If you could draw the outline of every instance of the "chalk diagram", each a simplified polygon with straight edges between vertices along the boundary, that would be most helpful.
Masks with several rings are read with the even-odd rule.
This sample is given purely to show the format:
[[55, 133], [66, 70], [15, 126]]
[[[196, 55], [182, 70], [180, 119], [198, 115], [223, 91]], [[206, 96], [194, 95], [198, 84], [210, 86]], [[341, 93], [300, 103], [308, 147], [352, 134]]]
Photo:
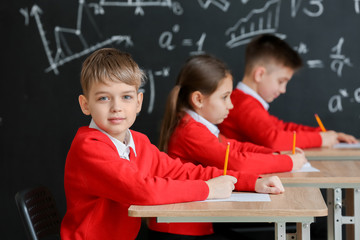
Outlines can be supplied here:
[[[104, 39], [91, 13], [90, 8], [94, 8], [94, 14], [104, 14], [105, 12], [104, 7], [108, 6], [129, 7], [135, 7], [135, 14], [144, 15], [143, 7], [166, 7], [172, 9], [175, 14], [181, 14], [182, 12], [181, 6], [177, 3], [173, 3], [171, 0], [153, 1], [144, 1], [140, 0], [132, 1], [110, 1], [100, 0], [100, 2], [96, 4], [86, 4], [84, 0], [79, 0], [79, 5], [77, 11], [76, 24], [76, 28], [71, 28], [56, 26], [54, 29], [54, 35], [56, 46], [55, 55], [50, 47], [40, 16], [43, 12], [41, 8], [35, 4], [31, 9], [30, 14], [35, 20], [44, 49], [50, 66], [45, 69], [46, 73], [53, 71], [57, 76], [59, 73], [59, 67], [63, 65], [108, 45], [125, 43], [123, 44], [127, 47], [134, 45], [130, 35], [114, 35], [100, 42], [93, 44], [89, 44], [85, 38], [82, 29], [82, 24], [84, 17], [84, 12], [90, 22], [94, 32], [98, 35], [99, 39]], [[161, 70], [153, 72], [150, 69], [145, 71], [148, 77], [149, 89], [150, 94], [149, 95], [150, 101], [147, 112], [150, 114], [153, 110], [155, 95], [155, 82], [154, 75], [157, 76], [169, 77], [169, 68], [164, 68]], [[70, 35], [74, 36], [80, 43], [82, 50], [76, 51], [69, 43], [67, 37]], [[20, 12], [25, 18], [25, 25], [29, 25], [29, 15], [27, 9], [22, 8]], [[142, 86], [141, 91], [145, 91], [144, 86]]]
[[286, 34], [276, 33], [279, 25], [280, 5], [280, 0], [272, 0], [265, 3], [263, 8], [258, 9], [254, 9], [245, 17], [238, 20], [235, 25], [231, 27], [226, 30], [225, 35], [230, 37], [230, 40], [226, 43], [226, 47], [233, 48], [246, 44], [251, 41], [252, 38], [258, 35], [267, 33], [275, 35], [282, 39], [286, 38]]
[[172, 0], [159, 0], [155, 1], [141, 0], [127, 0], [119, 1], [121, 0], [112, 1], [100, 0], [99, 3], [90, 3], [89, 6], [94, 8], [94, 13], [97, 14], [104, 14], [105, 12], [104, 7], [131, 7], [135, 8], [135, 15], [139, 15], [143, 16], [145, 14], [143, 8], [146, 7], [166, 7], [172, 9], [173, 13], [177, 15], [181, 15], [183, 12], [183, 10], [181, 6], [178, 2], [172, 2]]
[[[54, 29], [54, 34], [56, 46], [55, 56], [53, 56], [52, 51], [49, 45], [49, 42], [46, 36], [40, 16], [43, 12], [39, 6], [35, 5], [32, 7], [30, 15], [35, 19], [47, 58], [50, 66], [44, 70], [47, 72], [53, 71], [55, 74], [59, 74], [59, 67], [75, 59], [79, 58], [107, 45], [115, 43], [118, 44], [124, 43], [126, 47], [132, 46], [134, 45], [129, 35], [114, 35], [100, 42], [90, 45], [85, 38], [82, 31], [82, 22], [84, 18], [83, 14], [85, 13], [99, 38], [103, 38], [101, 33], [91, 13], [90, 8], [94, 8], [95, 14], [104, 14], [105, 12], [104, 7], [108, 6], [115, 7], [113, 6], [124, 7], [135, 7], [135, 14], [143, 14], [144, 12], [143, 7], [148, 7], [152, 6], [159, 7], [165, 7], [173, 9], [178, 14], [182, 7], [178, 4], [174, 4], [171, 0], [159, 1], [143, 1], [139, 0], [135, 1], [127, 0], [129, 1], [108, 1], [102, 0], [98, 3], [85, 4], [85, 0], [79, 0], [79, 4], [77, 12], [77, 17], [76, 28], [71, 28], [56, 26]], [[83, 48], [81, 51], [75, 52], [68, 43], [66, 36], [70, 34], [78, 38]], [[25, 16], [27, 15], [24, 9], [19, 10]], [[25, 24], [29, 21], [25, 17]]]

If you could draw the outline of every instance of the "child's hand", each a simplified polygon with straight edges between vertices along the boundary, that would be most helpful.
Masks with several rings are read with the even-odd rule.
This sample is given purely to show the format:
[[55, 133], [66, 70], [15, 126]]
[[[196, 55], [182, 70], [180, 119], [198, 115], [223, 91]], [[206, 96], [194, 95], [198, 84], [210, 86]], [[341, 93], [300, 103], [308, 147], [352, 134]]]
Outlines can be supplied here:
[[296, 148], [295, 154], [289, 154], [290, 158], [292, 159], [293, 165], [292, 171], [298, 170], [301, 169], [304, 164], [307, 163], [307, 160], [304, 153], [302, 149], [298, 148]]
[[346, 134], [341, 132], [337, 132], [337, 139], [339, 142], [354, 143], [358, 143], [357, 139], [354, 136]]
[[264, 193], [279, 194], [284, 192], [285, 190], [278, 176], [272, 176], [270, 177], [261, 178], [257, 179], [255, 186], [255, 191], [260, 193]]
[[206, 182], [209, 188], [209, 194], [207, 199], [224, 198], [228, 198], [230, 197], [232, 192], [235, 188], [235, 183], [236, 185], [237, 180], [235, 177], [227, 175], [223, 175], [209, 180], [207, 181]]
[[336, 144], [339, 143], [338, 138], [338, 134], [334, 131], [327, 131], [325, 132], [320, 132], [320, 135], [322, 139], [322, 147], [331, 147]]

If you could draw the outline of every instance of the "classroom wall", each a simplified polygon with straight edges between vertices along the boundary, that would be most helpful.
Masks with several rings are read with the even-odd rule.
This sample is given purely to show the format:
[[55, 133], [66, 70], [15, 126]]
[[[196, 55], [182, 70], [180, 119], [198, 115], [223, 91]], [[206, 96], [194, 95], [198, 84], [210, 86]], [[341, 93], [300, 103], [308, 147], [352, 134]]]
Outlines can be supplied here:
[[235, 81], [242, 79], [245, 45], [253, 37], [265, 32], [275, 34], [284, 39], [299, 52], [304, 61], [304, 66], [289, 83], [287, 93], [271, 104], [270, 112], [286, 120], [317, 126], [313, 113], [318, 113], [326, 128], [347, 132], [360, 137], [359, 121], [360, 115], [360, 88], [359, 75], [360, 57], [359, 44], [360, 3], [356, 0], [268, 0], [200, 0], [196, 1], [174, 0], [153, 1], [87, 0], [19, 0], [5, 2], [0, 9], [1, 48], [0, 111], [1, 200], [0, 229], [2, 239], [24, 239], [25, 235], [14, 202], [14, 195], [18, 190], [38, 184], [47, 185], [55, 195], [61, 214], [65, 213], [66, 206], [63, 185], [64, 166], [67, 152], [78, 127], [89, 124], [89, 118], [82, 114], [78, 105], [77, 98], [80, 93], [79, 75], [82, 62], [94, 50], [104, 47], [114, 47], [130, 53], [146, 73], [148, 82], [141, 88], [144, 93], [144, 104], [133, 129], [147, 134], [152, 142], [156, 144], [166, 96], [173, 86], [182, 63], [191, 55], [205, 52], [213, 54], [227, 62], [233, 73]]

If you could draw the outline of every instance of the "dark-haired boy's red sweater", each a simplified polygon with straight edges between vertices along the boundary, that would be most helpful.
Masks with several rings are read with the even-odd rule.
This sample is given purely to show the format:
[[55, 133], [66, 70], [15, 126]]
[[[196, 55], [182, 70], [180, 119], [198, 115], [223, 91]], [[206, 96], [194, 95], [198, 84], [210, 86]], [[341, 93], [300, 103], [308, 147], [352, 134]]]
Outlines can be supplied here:
[[[115, 146], [109, 138], [98, 130], [87, 127], [82, 127], [78, 131], [73, 141], [66, 160], [64, 181], [67, 204], [67, 210], [61, 225], [61, 239], [66, 240], [80, 239], [84, 240], [113, 239], [135, 239], [141, 224], [141, 218], [128, 217], [128, 207], [133, 204], [143, 205], [162, 204], [191, 201], [205, 200], [209, 192], [208, 186], [204, 181], [222, 174], [221, 170], [214, 168], [205, 168], [188, 163], [184, 164], [179, 160], [172, 159], [152, 145], [146, 136], [135, 131], [131, 131], [136, 150], [136, 155], [131, 151], [130, 156], [130, 161], [120, 158]], [[231, 171], [228, 173], [240, 179], [235, 186], [237, 190], [254, 191], [257, 175], [245, 174]]]
[[234, 108], [230, 110], [228, 117], [218, 126], [222, 134], [230, 138], [236, 139], [240, 141], [245, 141], [271, 148], [278, 151], [287, 150], [291, 150], [292, 148], [293, 132], [296, 131], [296, 146], [300, 148], [320, 147], [322, 143], [320, 133], [320, 128], [313, 127], [297, 124], [290, 122], [285, 122], [269, 114], [269, 113], [258, 100], [238, 89], [234, 89], [231, 95], [231, 98]]
[[[244, 143], [231, 139], [220, 136], [220, 139], [210, 132], [206, 126], [194, 120], [187, 112], [175, 129], [170, 139], [168, 146], [168, 155], [174, 158], [179, 158], [184, 162], [190, 162], [197, 165], [212, 166], [222, 169], [224, 166], [225, 155], [228, 141], [230, 144], [230, 148], [228, 162], [228, 169], [250, 173], [254, 173], [258, 174], [291, 171], [292, 167], [292, 161], [290, 157], [286, 155], [273, 155], [274, 150], [249, 143]], [[212, 223], [157, 223], [152, 219], [149, 225], [150, 229], [162, 232], [166, 232], [174, 234], [193, 235], [207, 235], [213, 233]]]

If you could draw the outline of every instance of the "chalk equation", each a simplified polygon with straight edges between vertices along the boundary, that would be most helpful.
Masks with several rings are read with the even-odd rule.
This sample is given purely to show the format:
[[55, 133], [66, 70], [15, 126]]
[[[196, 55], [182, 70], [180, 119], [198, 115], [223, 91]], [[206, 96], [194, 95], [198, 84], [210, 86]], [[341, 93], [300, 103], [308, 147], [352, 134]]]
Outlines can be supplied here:
[[324, 11], [324, 9], [323, 0], [306, 0], [308, 1], [300, 0], [291, 0], [291, 15], [293, 18], [296, 17], [297, 14], [300, 9], [302, 9], [303, 13], [309, 17], [318, 17], [322, 15]]
[[[144, 70], [148, 80], [146, 86], [148, 86], [149, 96], [149, 104], [147, 108], [147, 113], [150, 114], [153, 112], [154, 107], [155, 103], [156, 89], [155, 80], [155, 76], [158, 77], [165, 77], [165, 78], [169, 77], [170, 69], [170, 67], [163, 67], [162, 69], [154, 71], [151, 69]], [[145, 85], [140, 87], [139, 91], [146, 93], [146, 90]]]
[[[353, 63], [351, 61], [349, 57], [342, 53], [342, 50], [344, 42], [344, 37], [340, 37], [336, 45], [331, 48], [330, 50], [329, 59], [331, 62], [329, 68], [330, 66], [331, 71], [335, 72], [338, 77], [342, 77], [342, 73], [345, 66], [348, 67], [353, 67]], [[311, 59], [306, 61], [307, 66], [311, 69], [314, 68], [325, 68], [325, 65], [323, 60], [319, 59]], [[294, 48], [300, 55], [302, 54], [306, 54], [310, 51], [309, 50], [306, 44], [302, 42], [298, 45], [300, 46], [295, 46]]]
[[350, 103], [360, 103], [360, 87], [358, 88], [356, 88], [351, 95], [349, 94], [347, 89], [339, 89], [339, 93], [332, 96], [331, 97], [328, 102], [328, 108], [329, 112], [334, 113], [338, 112], [342, 112], [344, 110], [343, 106], [343, 102], [347, 100]]
[[[164, 31], [160, 36], [158, 41], [160, 48], [170, 51], [175, 50], [176, 46], [173, 41], [174, 34], [176, 34], [180, 32], [180, 26], [181, 25], [177, 24], [172, 27], [172, 30], [168, 31]], [[202, 33], [197, 41], [194, 44], [194, 40], [190, 38], [186, 38], [182, 39], [181, 44], [183, 46], [188, 47], [192, 47], [196, 44], [196, 50], [190, 52], [191, 55], [200, 54], [204, 52], [203, 49], [203, 45], [206, 37], [206, 33]]]

